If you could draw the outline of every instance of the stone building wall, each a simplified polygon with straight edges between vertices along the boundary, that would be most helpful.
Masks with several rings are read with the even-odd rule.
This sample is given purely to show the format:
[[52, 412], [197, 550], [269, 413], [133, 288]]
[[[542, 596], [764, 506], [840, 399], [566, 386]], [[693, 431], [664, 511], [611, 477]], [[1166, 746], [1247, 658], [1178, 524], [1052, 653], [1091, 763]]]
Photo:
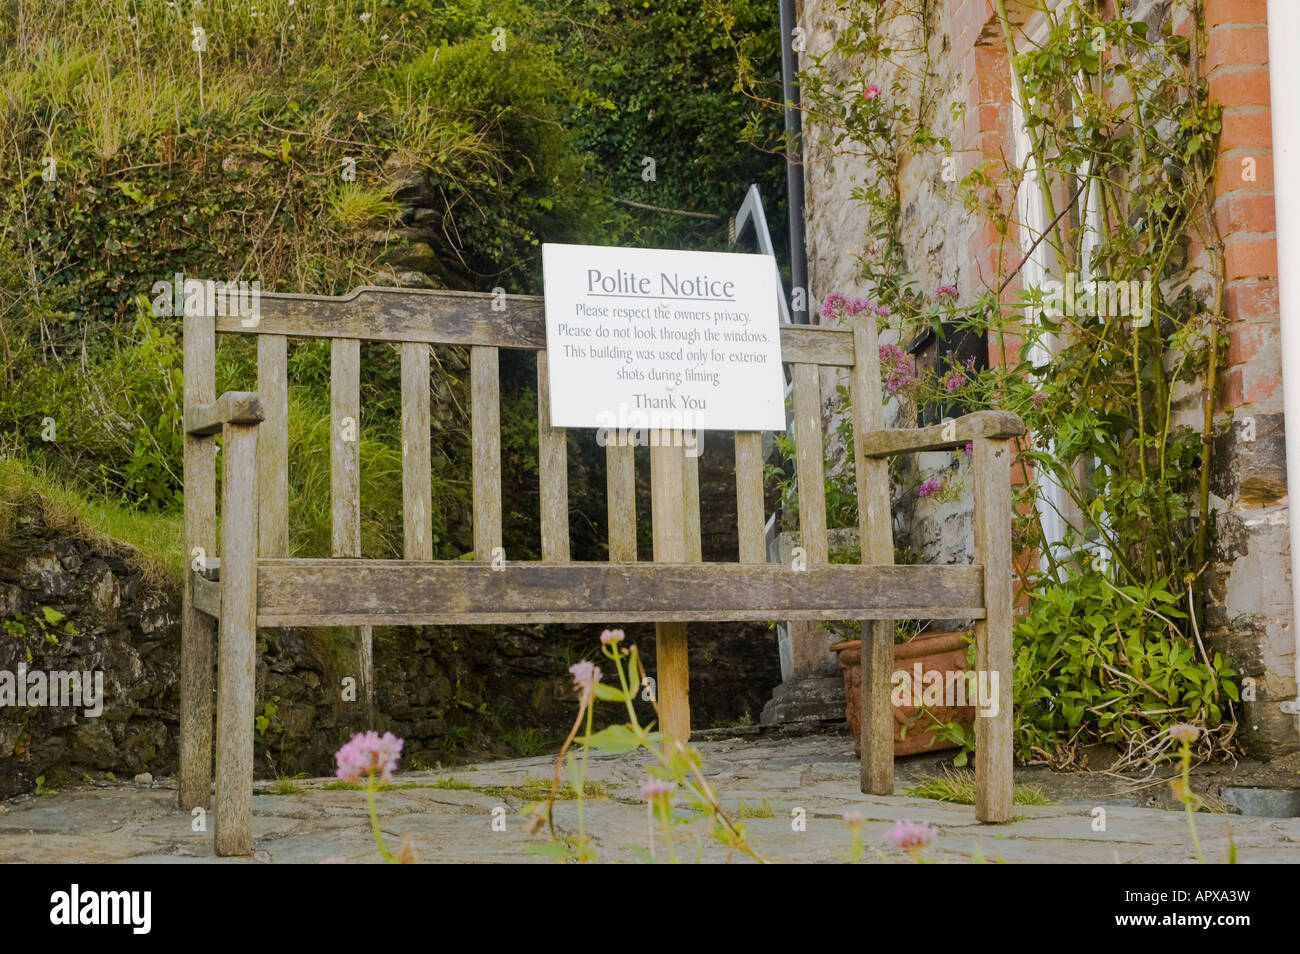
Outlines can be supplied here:
[[[1289, 554], [1267, 62], [1265, 0], [1205, 0], [1206, 49], [1200, 67], [1224, 112], [1215, 213], [1225, 244], [1225, 314], [1229, 320], [1228, 367], [1222, 370], [1211, 506], [1217, 511], [1217, 543], [1207, 577], [1210, 608], [1202, 626], [1209, 651], [1223, 651], [1252, 682], [1255, 698], [1241, 709], [1241, 732], [1248, 749], [1264, 755], [1300, 748], [1295, 716], [1282, 711], [1282, 704], [1297, 697]], [[930, 15], [925, 36], [894, 37], [896, 46], [920, 46], [928, 51], [934, 106], [928, 126], [952, 141], [958, 180], [980, 162], [1014, 156], [1011, 75], [1001, 32], [992, 0], [940, 0], [926, 5]], [[902, 206], [900, 225], [909, 269], [921, 290], [952, 283], [964, 301], [992, 286], [1019, 261], [1019, 253], [999, 259], [996, 232], [964, 211], [954, 182], [945, 182], [939, 155], [904, 158], [900, 171]], [[825, 131], [809, 116], [804, 140], [809, 299], [814, 307], [833, 291], [870, 297], [859, 279], [859, 258], [872, 240], [866, 208], [852, 196], [868, 172], [866, 164], [827, 145]], [[922, 500], [895, 487], [895, 541], [929, 562], [960, 562], [969, 558], [973, 532], [968, 504]], [[808, 40], [801, 67], [829, 49], [843, 21], [838, 0], [804, 0], [798, 18]], [[1192, 238], [1183, 277], [1162, 287], [1166, 297], [1176, 297], [1188, 282], [1204, 308], [1214, 307], [1200, 270], [1211, 265], [1210, 253]], [[938, 474], [958, 483], [966, 479], [966, 464], [946, 454], [920, 455], [900, 482], [909, 487]], [[1163, 25], [1188, 36], [1193, 27], [1186, 17], [1172, 15], [1169, 0], [1141, 0], [1127, 5], [1127, 15], [1146, 21], [1155, 36]], [[1174, 394], [1175, 419], [1199, 429], [1201, 385], [1186, 385]], [[1031, 5], [1008, 0], [1009, 18], [1023, 23]], [[828, 416], [837, 382], [829, 373], [822, 382]], [[891, 401], [885, 414], [897, 426], [903, 409]], [[888, 91], [889, 76], [877, 82]], [[1001, 360], [991, 346], [990, 362]], [[1005, 294], [1019, 290], [1014, 280]]]

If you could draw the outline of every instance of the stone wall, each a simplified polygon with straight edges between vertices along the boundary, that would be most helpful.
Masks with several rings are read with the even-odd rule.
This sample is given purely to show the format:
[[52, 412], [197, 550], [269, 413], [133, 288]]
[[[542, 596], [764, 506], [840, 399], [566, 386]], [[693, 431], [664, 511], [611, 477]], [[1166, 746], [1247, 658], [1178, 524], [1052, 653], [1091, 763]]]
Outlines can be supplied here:
[[[567, 669], [576, 659], [598, 657], [600, 626], [430, 627], [375, 630], [376, 700], [372, 722], [362, 701], [347, 701], [343, 679], [355, 675], [354, 650], [347, 630], [311, 629], [263, 630], [258, 633], [256, 773], [260, 776], [330, 773], [334, 750], [354, 732], [374, 727], [406, 738], [405, 765], [453, 763], [485, 755], [527, 754], [557, 748], [577, 711]], [[177, 762], [179, 629], [179, 586], [147, 582], [128, 551], [46, 528], [38, 502], [23, 503], [13, 531], [0, 546], [0, 673], [67, 671], [103, 672], [103, 710], [94, 718], [82, 708], [8, 705], [0, 708], [0, 797], [76, 782], [95, 777], [174, 774]], [[690, 628], [692, 722], [699, 728], [754, 720], [779, 676], [774, 632], [760, 626], [699, 624]], [[654, 673], [653, 626], [626, 627]]]

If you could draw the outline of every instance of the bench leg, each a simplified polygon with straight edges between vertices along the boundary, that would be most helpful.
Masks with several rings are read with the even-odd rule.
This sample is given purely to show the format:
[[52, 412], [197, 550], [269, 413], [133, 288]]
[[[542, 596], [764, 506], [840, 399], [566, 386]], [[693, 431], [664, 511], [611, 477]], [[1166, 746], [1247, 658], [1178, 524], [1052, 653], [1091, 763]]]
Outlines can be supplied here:
[[1013, 818], [1013, 792], [1012, 703], [1013, 653], [1012, 646], [1013, 606], [1011, 522], [1012, 516], [1010, 469], [1012, 450], [1009, 440], [978, 439], [974, 443], [974, 521], [975, 561], [983, 566], [986, 618], [975, 623], [976, 670], [987, 674], [989, 688], [996, 673], [996, 709], [988, 715], [978, 714], [975, 721], [976, 816], [982, 822], [1007, 822]]
[[220, 856], [245, 855], [252, 853], [251, 823], [254, 740], [257, 544], [258, 501], [256, 472], [257, 426], [228, 425], [224, 428], [221, 583], [222, 614], [219, 621], [215, 851]]
[[892, 795], [894, 784], [893, 770], [894, 722], [891, 698], [894, 640], [894, 621], [864, 621], [862, 625], [860, 706], [859, 713], [861, 734], [860, 787], [865, 794]]

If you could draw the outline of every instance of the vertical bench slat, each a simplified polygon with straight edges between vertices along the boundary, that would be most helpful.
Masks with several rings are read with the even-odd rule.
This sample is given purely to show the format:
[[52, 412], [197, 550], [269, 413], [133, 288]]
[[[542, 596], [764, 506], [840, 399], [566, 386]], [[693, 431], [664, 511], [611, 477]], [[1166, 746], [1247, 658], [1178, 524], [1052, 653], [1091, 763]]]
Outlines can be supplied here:
[[[681, 563], [687, 560], [686, 524], [684, 511], [685, 493], [685, 473], [683, 449], [679, 441], [674, 444], [670, 431], [651, 432], [651, 473], [653, 556], [655, 562]], [[679, 622], [656, 623], [656, 661], [658, 706], [663, 730], [682, 743], [690, 737], [689, 680], [686, 624]]]
[[[339, 558], [361, 557], [360, 517], [360, 341], [356, 339], [331, 339], [331, 478], [332, 556]], [[358, 627], [357, 631], [357, 662], [360, 673], [360, 699], [364, 704], [367, 722], [372, 714], [374, 685], [372, 631], [370, 627]]]
[[[217, 557], [216, 522], [216, 448], [213, 440], [186, 434], [183, 447], [184, 525], [187, 568], [183, 590], [181, 660], [179, 680], [180, 698], [178, 807], [185, 811], [209, 807], [212, 779], [213, 731], [212, 670], [217, 621], [196, 609], [193, 598], [194, 576], [192, 565], [200, 550], [205, 558]], [[183, 385], [185, 406], [215, 402], [215, 324], [211, 317], [186, 314], [183, 320]]]
[[252, 848], [251, 809], [254, 748], [256, 633], [256, 588], [258, 545], [258, 425], [228, 424], [224, 426], [220, 596], [218, 655], [215, 852], [223, 856], [251, 854]]
[[540, 518], [542, 560], [548, 563], [564, 563], [570, 561], [567, 454], [567, 437], [565, 429], [551, 426], [548, 361], [546, 350], [538, 351], [537, 366], [537, 393], [538, 399]]
[[685, 558], [687, 562], [702, 562], [702, 540], [699, 471], [699, 457], [694, 454], [685, 454], [683, 461], [684, 468], [683, 483], [683, 503], [685, 522]]
[[824, 475], [824, 455], [819, 374], [816, 364], [793, 364], [794, 402], [794, 420], [799, 507], [800, 541], [810, 566], [829, 562]]
[[500, 413], [498, 349], [494, 347], [476, 346], [471, 348], [471, 406], [474, 558], [479, 562], [491, 562], [493, 549], [501, 546], [502, 535], [500, 457]]
[[1013, 618], [1011, 460], [1013, 452], [1010, 440], [977, 439], [973, 443], [974, 507], [974, 560], [984, 568], [985, 619], [975, 621], [976, 671], [998, 674], [996, 715], [980, 714], [975, 720], [976, 817], [982, 822], [1007, 822], [1013, 818], [1013, 651], [1012, 638]]
[[430, 403], [430, 345], [420, 342], [403, 342], [401, 346], [401, 421], [402, 439], [404, 558], [408, 560], [429, 560], [433, 558], [432, 535]]
[[[794, 392], [794, 428], [799, 509], [800, 543], [808, 566], [822, 565], [829, 561], [824, 475], [824, 453], [819, 370], [816, 365], [797, 363], [792, 365]], [[813, 621], [797, 620], [789, 622], [793, 673], [831, 675], [825, 671], [832, 665], [824, 628]]]
[[635, 490], [635, 450], [629, 432], [610, 429], [606, 440], [607, 493], [609, 560], [616, 562], [633, 562], [637, 560], [637, 536]]
[[258, 386], [265, 415], [258, 434], [259, 536], [259, 555], [268, 558], [289, 556], [288, 505], [288, 448], [287, 339], [284, 335], [259, 335], [257, 343]]
[[[879, 346], [875, 319], [869, 316], [858, 316], [854, 324], [855, 364], [850, 374], [859, 537], [862, 563], [883, 565], [894, 563], [888, 460], [865, 456], [862, 433], [883, 427], [883, 401], [880, 383]], [[864, 794], [893, 794], [893, 770], [894, 717], [890, 698], [894, 645], [894, 624], [892, 620], [866, 621], [862, 621], [860, 726], [861, 734], [860, 786]]]
[[766, 563], [765, 515], [764, 508], [762, 450], [762, 436], [760, 432], [737, 432], [734, 439], [737, 492], [739, 562], [746, 564]]
[[360, 439], [360, 342], [355, 339], [333, 339], [331, 343], [331, 500], [332, 526], [332, 556], [354, 558], [361, 556], [360, 535], [359, 457]]

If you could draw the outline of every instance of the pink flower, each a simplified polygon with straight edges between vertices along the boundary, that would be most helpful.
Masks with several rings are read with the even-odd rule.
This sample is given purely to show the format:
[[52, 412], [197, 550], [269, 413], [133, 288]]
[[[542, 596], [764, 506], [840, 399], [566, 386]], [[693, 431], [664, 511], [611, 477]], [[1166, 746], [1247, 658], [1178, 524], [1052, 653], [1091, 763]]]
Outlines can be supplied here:
[[1050, 398], [1047, 392], [1037, 391], [1030, 397], [1036, 407], [1040, 407]]
[[937, 300], [945, 297], [956, 298], [958, 294], [957, 286], [946, 284], [941, 284], [934, 289], [933, 297]]
[[570, 667], [569, 672], [573, 675], [575, 691], [584, 692], [589, 692], [594, 689], [594, 685], [600, 681], [602, 675], [601, 670], [590, 661], [583, 660]]
[[612, 630], [606, 630], [601, 633], [600, 640], [602, 644], [609, 644], [621, 641], [625, 638], [625, 632], [621, 629], [616, 629]]
[[923, 482], [919, 487], [917, 492], [920, 497], [925, 498], [937, 492], [942, 488], [943, 484], [941, 480], [931, 478]]
[[841, 310], [845, 308], [847, 303], [844, 295], [837, 291], [828, 295], [824, 301], [822, 311], [823, 318], [829, 319], [837, 316]]
[[862, 95], [864, 100], [869, 101], [875, 100], [880, 94], [880, 89], [878, 85], [875, 84], [871, 84], [865, 88]]
[[946, 377], [945, 382], [945, 388], [951, 394], [967, 384], [967, 378], [959, 371]]
[[973, 458], [973, 443], [968, 442], [965, 446], [964, 451], [965, 455], [969, 458]]
[[382, 782], [386, 783], [392, 780], [403, 745], [403, 740], [387, 732], [381, 738], [374, 730], [364, 733], [357, 733], [336, 752], [337, 778], [350, 782], [358, 782], [363, 775], [371, 776], [378, 772]]
[[931, 844], [938, 833], [938, 829], [933, 825], [926, 823], [914, 823], [908, 820], [898, 821], [886, 831], [884, 835], [885, 841], [893, 847], [899, 849], [912, 850], [926, 847]]
[[853, 811], [848, 811], [843, 813], [842, 817], [844, 822], [850, 826], [855, 828], [860, 826], [865, 823], [865, 817], [861, 812]]
[[661, 779], [648, 777], [640, 782], [640, 789], [643, 799], [648, 802], [654, 802], [660, 800], [671, 802], [673, 793], [676, 788], [676, 783]]
[[867, 307], [879, 317], [887, 317], [891, 314], [891, 310], [886, 306], [869, 306]]
[[859, 298], [854, 298], [847, 306], [847, 315], [854, 316], [864, 311], [868, 310], [872, 307], [869, 301]]

